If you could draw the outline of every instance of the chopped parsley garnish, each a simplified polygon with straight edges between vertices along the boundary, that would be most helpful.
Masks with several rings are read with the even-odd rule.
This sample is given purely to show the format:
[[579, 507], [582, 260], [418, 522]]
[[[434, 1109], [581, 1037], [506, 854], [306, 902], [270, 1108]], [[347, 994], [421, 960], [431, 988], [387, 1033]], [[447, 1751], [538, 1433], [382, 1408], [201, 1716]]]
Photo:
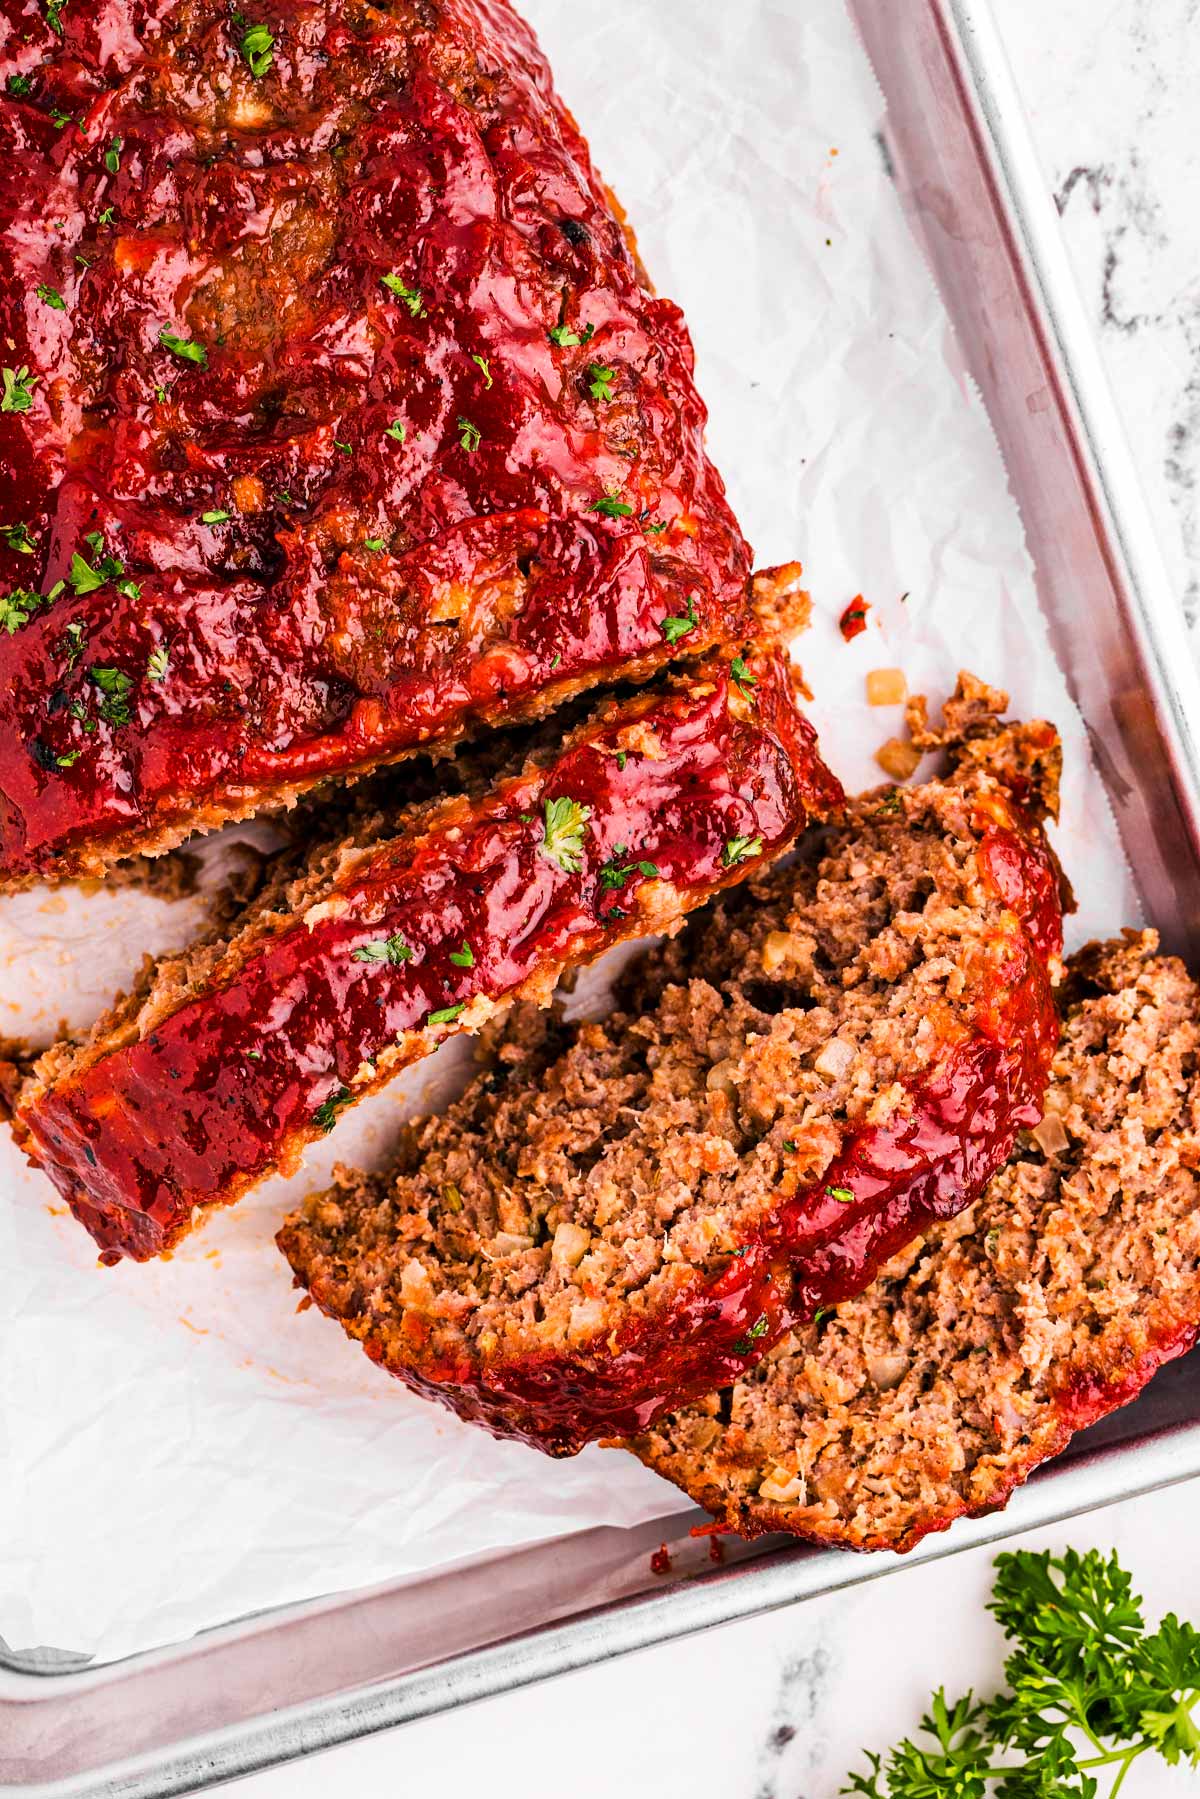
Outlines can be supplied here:
[[473, 454], [478, 450], [481, 440], [481, 433], [478, 427], [464, 417], [458, 417], [457, 426], [461, 446], [466, 453]]
[[599, 874], [602, 891], [622, 890], [635, 872], [647, 879], [658, 879], [662, 876], [657, 865], [650, 861], [623, 861], [629, 853], [624, 845], [615, 845], [611, 859], [601, 867]]
[[47, 26], [60, 37], [64, 34], [61, 18], [62, 11], [66, 0], [44, 0], [44, 4]]
[[67, 645], [67, 669], [73, 669], [81, 656], [86, 642], [84, 627], [80, 621], [74, 621], [65, 628], [64, 639]]
[[2, 388], [0, 395], [0, 412], [15, 413], [24, 413], [30, 410], [33, 400], [33, 389], [39, 378], [31, 375], [27, 365], [16, 369], [5, 367], [0, 370], [0, 381]]
[[114, 667], [93, 667], [89, 671], [90, 678], [101, 691], [104, 696], [99, 708], [101, 717], [115, 728], [129, 724], [131, 716], [128, 703], [128, 695], [133, 683], [129, 675]]
[[101, 213], [98, 217], [97, 223], [102, 226], [112, 225], [115, 221], [116, 217], [116, 210], [114, 205], [108, 205]]
[[385, 539], [378, 537], [372, 537], [364, 540], [364, 547], [369, 551], [375, 553], [381, 552], [385, 546]]
[[[77, 551], [73, 556], [67, 577], [76, 594], [81, 596], [111, 583], [126, 597], [136, 599], [140, 597], [141, 589], [139, 583], [124, 578], [124, 564], [117, 558], [105, 555], [100, 558], [96, 567], [92, 567]], [[105, 547], [100, 533], [91, 533], [85, 539], [97, 555]]]
[[0, 627], [10, 636], [27, 623], [35, 610], [43, 603], [43, 597], [40, 593], [21, 588], [15, 588], [6, 595], [0, 596]]
[[466, 1002], [458, 1002], [458, 1003], [436, 1010], [430, 1013], [426, 1021], [427, 1025], [438, 1025], [451, 1022], [458, 1018], [465, 1009]]
[[568, 874], [576, 874], [582, 870], [584, 831], [592, 810], [567, 796], [545, 800], [544, 811], [543, 842], [539, 847], [545, 856]]
[[645, 534], [660, 535], [666, 532], [668, 528], [667, 522], [662, 520], [650, 521], [643, 513], [642, 527]]
[[15, 97], [25, 97], [32, 93], [32, 83], [28, 77], [18, 74], [14, 74], [8, 77], [7, 86], [7, 91]]
[[407, 430], [405, 424], [399, 420], [394, 420], [385, 430], [384, 435], [400, 443], [405, 443], [407, 435]]
[[625, 770], [628, 758], [627, 752], [619, 751], [615, 758], [618, 770], [622, 772]]
[[450, 962], [458, 966], [469, 968], [475, 966], [475, 959], [473, 951], [468, 941], [464, 939], [461, 950], [450, 952], [449, 958]]
[[494, 384], [490, 368], [490, 361], [480, 354], [473, 354], [471, 359], [479, 368], [483, 375], [486, 388], [491, 389]]
[[338, 1112], [353, 1099], [348, 1087], [342, 1086], [333, 1091], [319, 1107], [312, 1113], [312, 1122], [327, 1135], [334, 1127]]
[[758, 684], [758, 678], [752, 674], [746, 662], [741, 655], [733, 659], [730, 666], [731, 679], [745, 698], [750, 699], [754, 697], [749, 690]]
[[68, 578], [76, 594], [80, 595], [100, 589], [107, 583], [108, 575], [101, 569], [93, 568], [77, 551], [73, 556], [68, 574]]
[[407, 285], [399, 274], [391, 272], [380, 277], [381, 283], [398, 299], [406, 306], [411, 316], [417, 319], [426, 315], [421, 289]]
[[615, 370], [592, 363], [588, 369], [590, 380], [589, 390], [593, 398], [600, 402], [611, 402], [614, 398], [612, 383], [615, 378]]
[[190, 362], [201, 368], [206, 368], [208, 364], [207, 350], [204, 345], [181, 336], [164, 327], [160, 331], [158, 340], [160, 345], [182, 360]]
[[266, 24], [258, 24], [247, 29], [240, 42], [240, 51], [254, 78], [261, 79], [272, 65], [276, 40]]
[[208, 525], [213, 525], [228, 521], [232, 515], [226, 510], [222, 509], [214, 509], [202, 513], [200, 521]]
[[782, 1141], [782, 1147], [785, 1152], [792, 1154], [797, 1153], [797, 1146], [794, 1140], [787, 1139]]
[[115, 137], [112, 141], [109, 148], [105, 153], [104, 162], [108, 172], [115, 175], [120, 171], [120, 159], [123, 146], [123, 138]]
[[768, 1320], [766, 1314], [761, 1314], [749, 1328], [745, 1336], [737, 1340], [733, 1345], [733, 1353], [740, 1355], [747, 1355], [751, 1353], [753, 1345], [765, 1335], [768, 1329]]
[[166, 645], [159, 645], [152, 651], [147, 664], [147, 678], [153, 682], [159, 682], [166, 678], [169, 671], [169, 651]]
[[62, 130], [69, 124], [73, 122], [70, 114], [57, 109], [53, 109], [50, 114], [51, 121], [57, 129]]
[[66, 309], [66, 303], [64, 298], [55, 288], [45, 283], [39, 283], [35, 290], [37, 297], [53, 309], [62, 311]]
[[591, 507], [593, 511], [613, 519], [631, 516], [634, 510], [633, 506], [614, 495], [605, 495]]
[[829, 1307], [822, 1307], [817, 1309], [814, 1313], [811, 1321], [814, 1327], [819, 1326], [825, 1318], [833, 1316], [835, 1312], [835, 1308]]
[[399, 934], [394, 934], [382, 940], [376, 940], [359, 946], [352, 951], [352, 960], [363, 963], [386, 963], [398, 967], [411, 960], [415, 952]]
[[96, 731], [96, 722], [89, 715], [84, 704], [80, 699], [73, 700], [69, 708], [70, 715], [80, 723], [85, 734], [90, 735]]
[[333, 447], [342, 454], [348, 456], [353, 456], [353, 446], [349, 441], [333, 439]]
[[725, 866], [731, 867], [762, 854], [763, 840], [761, 835], [752, 839], [744, 836], [735, 836], [724, 845], [722, 860]]
[[55, 756], [55, 766], [59, 768], [71, 768], [77, 761], [81, 753], [79, 749], [75, 749]]
[[825, 1193], [841, 1204], [848, 1204], [853, 1203], [855, 1196], [851, 1189], [839, 1186], [826, 1186]]
[[9, 549], [29, 556], [35, 553], [36, 542], [25, 523], [18, 521], [12, 525], [0, 528]]
[[660, 628], [667, 643], [672, 645], [697, 628], [699, 621], [696, 609], [696, 595], [692, 594], [688, 597], [686, 614], [682, 617], [676, 616], [667, 617], [660, 621]]
[[549, 336], [551, 343], [558, 347], [574, 347], [586, 345], [595, 334], [595, 325], [588, 324], [581, 335], [564, 323], [550, 329]]

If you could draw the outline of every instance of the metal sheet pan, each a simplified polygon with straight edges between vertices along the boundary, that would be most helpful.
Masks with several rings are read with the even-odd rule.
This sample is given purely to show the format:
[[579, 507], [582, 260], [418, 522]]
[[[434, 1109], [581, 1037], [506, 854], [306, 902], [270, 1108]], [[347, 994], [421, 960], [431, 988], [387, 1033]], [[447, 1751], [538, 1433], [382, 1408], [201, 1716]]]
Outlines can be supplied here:
[[[50, 1660], [0, 1664], [0, 1793], [75, 1799], [141, 1799], [189, 1792], [418, 1717], [868, 1579], [1200, 1474], [1200, 1362], [1195, 1355], [1164, 1372], [1141, 1402], [1086, 1436], [1022, 1490], [1002, 1516], [960, 1524], [908, 1557], [843, 1555], [775, 1541], [732, 1549], [721, 1568], [687, 1534], [695, 1513], [629, 1531], [604, 1529], [442, 1571], [420, 1581], [343, 1595], [235, 1622], [185, 1644], [94, 1670]], [[1171, 947], [1200, 959], [1200, 685], [1073, 281], [986, 0], [850, 0], [889, 107], [885, 148], [996, 429], [1027, 530], [1056, 647], [1085, 717], [1147, 910]], [[674, 1553], [671, 1577], [651, 1576], [648, 1554], [665, 1538]]]

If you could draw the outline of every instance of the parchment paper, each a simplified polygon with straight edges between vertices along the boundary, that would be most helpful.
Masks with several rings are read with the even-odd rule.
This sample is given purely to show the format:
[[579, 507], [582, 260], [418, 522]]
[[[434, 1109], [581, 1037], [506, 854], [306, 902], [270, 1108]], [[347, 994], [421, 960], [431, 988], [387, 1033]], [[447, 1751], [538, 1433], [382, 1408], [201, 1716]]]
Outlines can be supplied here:
[[[574, 0], [524, 0], [600, 164], [627, 206], [658, 288], [684, 304], [694, 333], [714, 452], [762, 563], [804, 558], [818, 614], [800, 648], [828, 755], [849, 786], [878, 780], [871, 752], [901, 726], [899, 712], [866, 708], [862, 677], [874, 666], [901, 666], [913, 687], [943, 697], [964, 665], [1011, 688], [1016, 711], [1055, 718], [1067, 743], [1067, 780], [1060, 850], [1069, 869], [1087, 869], [1075, 937], [1137, 921], [1137, 903], [1100, 785], [1038, 614], [1022, 531], [986, 417], [961, 369], [942, 309], [891, 189], [877, 139], [883, 104], [839, 0], [636, 0], [584, 9]], [[379, 1375], [331, 1323], [300, 1315], [271, 1235], [286, 1201], [322, 1180], [334, 1159], [380, 1159], [399, 1114], [394, 1090], [351, 1115], [287, 1190], [275, 1184], [208, 1226], [167, 1265], [98, 1270], [92, 1243], [4, 1139], [0, 1146], [0, 1431], [0, 1634], [14, 1647], [46, 1645], [112, 1657], [274, 1604], [362, 1584], [590, 1525], [639, 1521], [680, 1507], [676, 1492], [616, 1453], [593, 1451], [562, 1465], [468, 1428]], [[90, 1022], [150, 949], [186, 941], [202, 909], [120, 891], [28, 895], [0, 902], [0, 1029], [47, 1039], [60, 1016]], [[869, 631], [848, 647], [835, 629], [842, 608], [860, 591], [871, 603]], [[415, 1071], [405, 1090], [411, 1107], [462, 1063], [461, 1051]]]

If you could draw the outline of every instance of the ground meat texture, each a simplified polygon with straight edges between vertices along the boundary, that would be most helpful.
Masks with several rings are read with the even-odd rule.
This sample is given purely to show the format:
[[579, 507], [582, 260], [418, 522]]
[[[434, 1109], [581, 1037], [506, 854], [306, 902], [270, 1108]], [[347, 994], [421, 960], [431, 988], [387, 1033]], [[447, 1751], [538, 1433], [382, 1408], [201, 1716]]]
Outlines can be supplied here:
[[997, 1510], [1037, 1465], [1063, 1449], [1073, 1434], [1134, 1398], [1160, 1366], [1194, 1344], [1200, 1320], [1200, 991], [1178, 960], [1156, 956], [1156, 937], [1150, 931], [1091, 948], [1072, 962], [1071, 1002], [1041, 1122], [975, 1205], [896, 1257], [869, 1291], [788, 1336], [760, 1366], [733, 1386], [663, 1420], [630, 1445], [647, 1464], [678, 1484], [729, 1528], [748, 1536], [780, 1530], [841, 1547], [906, 1549], [959, 1517]]
[[0, 883], [100, 873], [110, 861], [291, 800], [322, 778], [353, 775], [499, 719], [535, 715], [608, 677], [637, 678], [742, 634], [749, 554], [706, 453], [689, 337], [677, 307], [653, 295], [531, 34], [503, 0], [286, 0], [246, 14], [202, 0], [107, 0], [103, 7], [17, 0], [0, 41], [0, 363]]
[[[879, 1265], [931, 1222], [969, 1204], [1009, 1152], [1018, 1126], [1037, 1124], [1057, 1025], [1050, 990], [1061, 942], [1056, 869], [1039, 828], [979, 758], [959, 777], [868, 796], [796, 864], [719, 905], [634, 968], [615, 1016], [568, 1029], [546, 1016], [521, 1011], [460, 1103], [410, 1131], [395, 1169], [371, 1178], [347, 1173], [288, 1220], [278, 1239], [302, 1287], [390, 1372], [494, 1430], [563, 1454], [598, 1436], [643, 1429], [684, 1394], [699, 1396], [755, 1362], [800, 1319], [867, 1286]], [[1057, 742], [1047, 726], [993, 733], [997, 765], [1010, 767], [1035, 808], [1034, 778], [1053, 762]]]
[[482, 801], [463, 798], [435, 808], [397, 836], [355, 836], [319, 859], [313, 872], [258, 904], [242, 931], [163, 965], [81, 1045], [60, 1045], [46, 1053], [16, 1105], [17, 1136], [112, 1261], [160, 1255], [210, 1207], [228, 1203], [270, 1171], [295, 1167], [304, 1144], [330, 1128], [345, 1108], [454, 1032], [475, 1030], [518, 995], [547, 1001], [560, 975], [628, 937], [676, 927], [688, 910], [789, 847], [811, 814], [825, 815], [842, 793], [820, 761], [811, 729], [795, 707], [791, 668], [777, 651], [749, 648], [739, 657], [737, 681], [724, 658], [701, 664], [667, 691], [612, 703], [552, 756], [501, 782]]

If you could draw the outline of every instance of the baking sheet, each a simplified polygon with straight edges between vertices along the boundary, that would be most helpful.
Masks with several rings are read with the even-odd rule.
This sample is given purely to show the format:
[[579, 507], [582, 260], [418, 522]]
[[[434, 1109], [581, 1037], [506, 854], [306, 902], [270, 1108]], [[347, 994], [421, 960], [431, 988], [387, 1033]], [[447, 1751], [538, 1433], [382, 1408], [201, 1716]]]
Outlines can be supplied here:
[[[839, 0], [808, 0], [802, 21], [787, 0], [698, 8], [689, 0], [630, 0], [612, 15], [581, 13], [566, 0], [525, 0], [569, 101], [636, 224], [647, 265], [690, 314], [717, 458], [762, 562], [804, 556], [818, 617], [800, 646], [829, 755], [850, 785], [875, 779], [870, 753], [901, 721], [862, 704], [862, 677], [872, 666], [902, 666], [913, 686], [944, 694], [963, 664], [1010, 686], [1018, 710], [1056, 717], [1066, 737], [1068, 769], [1060, 850], [1084, 892], [1076, 938], [1137, 920], [1137, 904], [1104, 797], [1039, 618], [1019, 523], [984, 413], [962, 372], [939, 302], [902, 218], [876, 138], [882, 103]], [[334, 1159], [382, 1156], [398, 1111], [394, 1089], [348, 1118], [289, 1189], [277, 1184], [211, 1225], [165, 1266], [97, 1271], [90, 1242], [4, 1142], [0, 1149], [3, 1354], [0, 1358], [0, 1634], [18, 1649], [45, 1643], [110, 1657], [268, 1606], [602, 1523], [632, 1524], [683, 1503], [673, 1491], [622, 1457], [593, 1451], [564, 1466], [471, 1430], [381, 1378], [326, 1320], [299, 1316], [270, 1236], [285, 1199], [319, 1180]], [[23, 896], [0, 909], [3, 1029], [47, 1034], [59, 1015], [88, 1020], [146, 947], [186, 940], [196, 912], [119, 892]], [[404, 1090], [413, 1105], [453, 1076], [462, 1052], [413, 1072]], [[840, 610], [860, 590], [871, 604], [869, 631], [848, 647], [835, 629]]]

